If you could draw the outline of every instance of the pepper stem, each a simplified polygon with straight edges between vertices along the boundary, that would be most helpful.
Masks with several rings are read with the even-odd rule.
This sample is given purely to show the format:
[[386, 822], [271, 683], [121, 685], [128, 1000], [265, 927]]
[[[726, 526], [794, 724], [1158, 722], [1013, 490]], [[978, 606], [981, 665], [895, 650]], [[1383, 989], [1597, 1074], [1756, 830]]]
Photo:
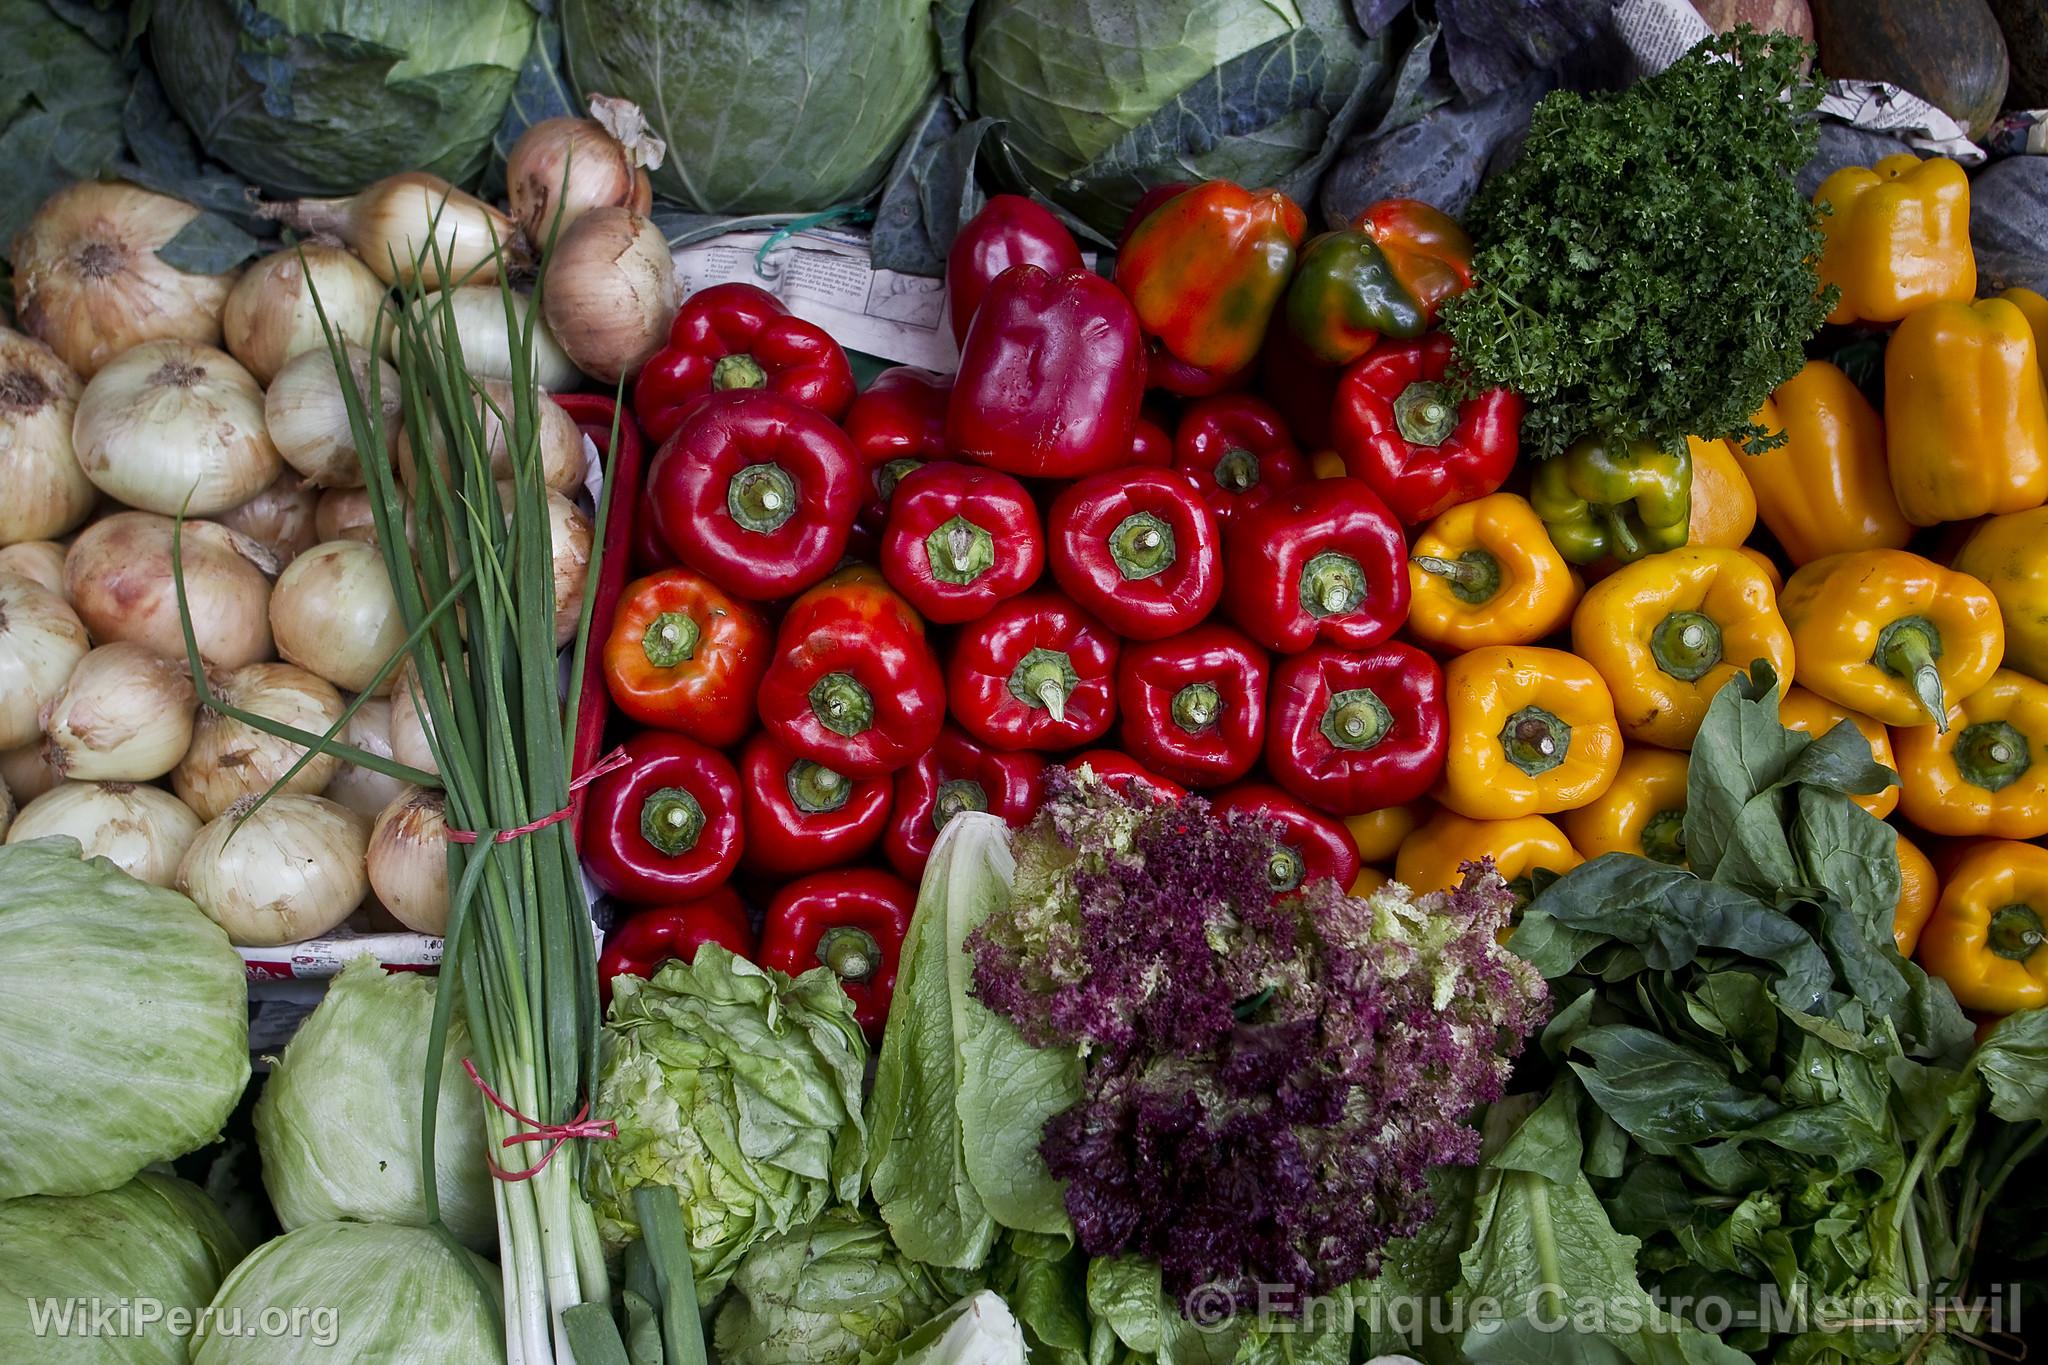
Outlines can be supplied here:
[[1606, 526], [1608, 542], [1614, 558], [1622, 562], [1632, 562], [1644, 556], [1645, 548], [1631, 521], [1626, 506], [1602, 507], [1600, 514]]
[[1500, 732], [1499, 739], [1507, 760], [1525, 774], [1533, 777], [1549, 771], [1563, 763], [1569, 751], [1571, 727], [1555, 714], [1539, 707], [1529, 706], [1510, 716]]
[[1990, 721], [1968, 725], [1954, 743], [1952, 756], [1959, 774], [1968, 782], [1987, 791], [1998, 792], [2015, 781], [2032, 765], [2031, 747], [2025, 734], [2006, 721]]
[[1395, 399], [1392, 406], [1397, 429], [1404, 440], [1413, 445], [1438, 447], [1454, 433], [1458, 422], [1458, 408], [1447, 386], [1437, 382], [1424, 380], [1409, 383]]
[[874, 484], [879, 501], [887, 505], [900, 481], [921, 465], [922, 461], [907, 457], [900, 457], [886, 462], [875, 471]]
[[789, 797], [798, 810], [806, 814], [827, 813], [841, 809], [851, 797], [851, 784], [846, 777], [835, 770], [807, 759], [798, 759], [787, 770], [785, 782]]
[[1482, 605], [1498, 595], [1503, 585], [1503, 575], [1499, 560], [1490, 551], [1475, 547], [1464, 551], [1454, 560], [1426, 555], [1413, 556], [1411, 562], [1426, 573], [1446, 580], [1453, 595], [1467, 605]]
[[1304, 610], [1317, 619], [1353, 612], [1362, 604], [1366, 595], [1366, 582], [1363, 570], [1357, 560], [1349, 555], [1327, 551], [1311, 557], [1302, 570], [1299, 585], [1299, 600]]
[[692, 850], [703, 831], [707, 819], [695, 795], [682, 788], [666, 787], [650, 793], [642, 804], [640, 827], [645, 841], [664, 855], [677, 856]]
[[1214, 466], [1213, 476], [1219, 487], [1230, 493], [1243, 493], [1257, 486], [1260, 481], [1260, 470], [1258, 458], [1252, 451], [1239, 447], [1229, 447]]
[[726, 501], [729, 514], [745, 530], [764, 534], [774, 532], [791, 519], [797, 511], [797, 490], [794, 478], [780, 466], [772, 463], [760, 463], [743, 467], [729, 482]]
[[1124, 580], [1135, 581], [1155, 576], [1173, 565], [1177, 556], [1173, 528], [1162, 519], [1148, 512], [1137, 512], [1123, 519], [1107, 538], [1108, 550]]
[[1688, 860], [1684, 832], [1684, 812], [1682, 807], [1658, 811], [1644, 824], [1640, 837], [1640, 843], [1645, 856], [1655, 861], [1675, 866], [1684, 866]]
[[853, 737], [866, 731], [873, 723], [874, 709], [872, 695], [859, 680], [844, 671], [825, 674], [809, 691], [808, 698], [812, 711], [827, 730], [844, 737]]
[[2012, 903], [1992, 913], [1988, 927], [1986, 945], [1995, 956], [2014, 962], [2025, 962], [2048, 941], [2040, 914], [2027, 903]]
[[819, 937], [816, 949], [817, 961], [829, 969], [842, 981], [865, 981], [874, 975], [881, 965], [884, 956], [878, 943], [872, 935], [856, 926], [840, 925], [829, 929]]
[[1943, 652], [1940, 633], [1931, 621], [1921, 616], [1907, 616], [1889, 623], [1881, 630], [1872, 661], [1887, 672], [1906, 681], [1922, 708], [1941, 733], [1947, 732], [1948, 720], [1943, 685], [1937, 663]]
[[952, 779], [941, 783], [935, 796], [931, 818], [935, 830], [943, 830], [954, 817], [964, 812], [973, 811], [981, 812], [989, 810], [989, 803], [985, 789], [977, 782], [967, 779]]
[[671, 611], [661, 613], [651, 620], [642, 635], [640, 643], [647, 662], [655, 668], [671, 668], [692, 658], [701, 634], [700, 627], [687, 612]]
[[1274, 849], [1269, 857], [1267, 869], [1267, 880], [1269, 888], [1277, 894], [1293, 891], [1301, 885], [1305, 877], [1306, 867], [1301, 855], [1291, 848], [1282, 845]]
[[968, 586], [994, 566], [996, 558], [994, 539], [990, 531], [956, 514], [929, 533], [925, 541], [929, 569], [935, 580], [955, 586]]
[[756, 389], [766, 387], [767, 377], [765, 370], [749, 353], [735, 353], [721, 357], [714, 365], [712, 375], [712, 388], [717, 391], [733, 389]]
[[1188, 734], [1196, 734], [1214, 725], [1221, 710], [1221, 695], [1216, 687], [1208, 683], [1194, 683], [1180, 689], [1171, 702], [1170, 713], [1175, 724]]
[[1064, 722], [1066, 702], [1081, 681], [1067, 653], [1035, 647], [1027, 653], [1012, 672], [1008, 685], [1010, 693], [1028, 706], [1049, 712], [1055, 722]]
[[1319, 726], [1325, 738], [1336, 748], [1349, 751], [1363, 751], [1371, 749], [1383, 739], [1393, 726], [1393, 715], [1383, 701], [1369, 687], [1333, 692]]
[[1675, 611], [1666, 615], [1650, 633], [1650, 652], [1659, 668], [1673, 678], [1688, 683], [1697, 681], [1722, 661], [1724, 648], [1721, 628], [1716, 621], [1702, 613], [1690, 611]]

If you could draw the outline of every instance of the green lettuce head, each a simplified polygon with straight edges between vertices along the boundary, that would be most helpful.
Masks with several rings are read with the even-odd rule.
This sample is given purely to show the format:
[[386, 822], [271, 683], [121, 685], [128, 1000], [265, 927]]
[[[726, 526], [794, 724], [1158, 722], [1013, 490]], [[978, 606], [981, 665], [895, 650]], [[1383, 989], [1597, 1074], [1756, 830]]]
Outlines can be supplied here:
[[674, 1188], [689, 1236], [702, 1299], [721, 1290], [746, 1248], [765, 1237], [809, 1224], [834, 1199], [851, 1202], [859, 1196], [866, 1139], [860, 1104], [867, 1049], [850, 1001], [832, 973], [820, 967], [792, 980], [707, 943], [690, 963], [670, 962], [651, 981], [623, 976], [615, 984], [594, 1111], [618, 1124], [617, 1140], [593, 1144], [588, 1189], [607, 1245], [616, 1250], [638, 1234], [631, 1207], [633, 1192], [644, 1185]]

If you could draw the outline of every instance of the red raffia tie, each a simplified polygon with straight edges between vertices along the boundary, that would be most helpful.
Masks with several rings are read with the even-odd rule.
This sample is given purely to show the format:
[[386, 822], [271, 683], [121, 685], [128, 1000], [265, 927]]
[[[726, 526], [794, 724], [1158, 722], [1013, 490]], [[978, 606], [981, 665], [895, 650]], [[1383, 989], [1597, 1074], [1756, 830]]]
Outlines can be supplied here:
[[[569, 782], [570, 804], [525, 825], [500, 831], [494, 837], [493, 842], [504, 843], [570, 818], [577, 798], [584, 788], [599, 778], [628, 764], [631, 760], [624, 747], [613, 750], [591, 768]], [[472, 831], [448, 829], [445, 836], [454, 843], [472, 844], [478, 841], [478, 834]]]
[[512, 1134], [502, 1139], [501, 1146], [508, 1148], [522, 1142], [545, 1142], [550, 1144], [544, 1155], [532, 1166], [518, 1171], [509, 1171], [501, 1167], [486, 1153], [486, 1163], [491, 1175], [500, 1181], [515, 1182], [530, 1179], [542, 1171], [566, 1142], [574, 1139], [613, 1140], [618, 1136], [614, 1120], [590, 1120], [587, 1100], [571, 1122], [556, 1125], [544, 1124], [521, 1113], [503, 1101], [480, 1076], [472, 1062], [466, 1058], [462, 1062], [463, 1069], [492, 1106], [532, 1130]]

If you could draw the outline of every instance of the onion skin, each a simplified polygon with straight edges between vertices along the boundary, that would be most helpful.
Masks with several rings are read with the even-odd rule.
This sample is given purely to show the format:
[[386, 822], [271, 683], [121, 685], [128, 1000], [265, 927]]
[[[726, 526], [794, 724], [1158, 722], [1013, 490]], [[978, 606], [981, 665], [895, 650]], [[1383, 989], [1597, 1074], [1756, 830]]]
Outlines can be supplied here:
[[394, 682], [390, 677], [373, 689], [369, 686], [379, 669], [399, 648], [407, 635], [380, 550], [356, 540], [326, 542], [301, 555], [281, 574], [269, 602], [270, 623], [280, 656], [343, 688], [387, 696]]
[[[325, 233], [343, 240], [389, 286], [410, 283], [415, 275], [429, 288], [441, 287], [444, 267], [448, 278], [466, 283], [487, 283], [497, 278], [496, 245], [509, 257], [515, 245], [516, 225], [507, 215], [431, 173], [413, 171], [385, 177], [352, 196], [336, 199], [309, 199], [263, 206], [262, 213], [304, 233]], [[440, 260], [423, 249], [431, 238], [440, 241]]]
[[[536, 405], [542, 479], [548, 490], [563, 491], [582, 487], [588, 469], [583, 433], [565, 409], [543, 394]], [[483, 396], [477, 399], [480, 422], [491, 463], [493, 480], [503, 483], [513, 477], [506, 423], [499, 419], [499, 412], [509, 419], [514, 417], [514, 400], [510, 384], [501, 380], [482, 380]], [[401, 481], [408, 493], [417, 493], [418, 466], [409, 431], [402, 434], [398, 447], [398, 464]], [[448, 477], [444, 437], [436, 426], [432, 435], [444, 477]]]
[[681, 298], [666, 237], [652, 221], [621, 207], [590, 209], [560, 234], [546, 268], [543, 313], [558, 342], [581, 370], [607, 384], [636, 372], [663, 343]]
[[35, 582], [68, 601], [64, 581], [65, 547], [53, 541], [23, 541], [0, 549], [0, 573], [12, 573]]
[[353, 540], [372, 545], [377, 543], [375, 523], [368, 493], [365, 489], [331, 489], [322, 493], [316, 508], [315, 527], [321, 543], [343, 540]]
[[[322, 795], [347, 807], [367, 819], [374, 820], [408, 785], [405, 781], [341, 760]], [[381, 698], [365, 699], [350, 717], [342, 736], [343, 741], [353, 747], [384, 758], [391, 758], [390, 729], [391, 701]]]
[[[260, 731], [239, 720], [204, 707], [196, 718], [191, 745], [170, 775], [174, 792], [202, 821], [216, 818], [241, 798], [273, 789], [307, 750], [292, 741]], [[261, 663], [226, 672], [208, 682], [220, 699], [238, 708], [316, 734], [323, 733], [342, 717], [342, 696], [327, 681], [288, 663]], [[282, 790], [319, 795], [335, 775], [340, 761], [332, 754], [318, 754], [292, 775]]]
[[426, 702], [417, 681], [414, 661], [409, 658], [399, 671], [393, 691], [389, 728], [389, 750], [396, 761], [424, 772], [438, 774], [439, 770], [426, 734], [431, 723]]
[[227, 931], [230, 941], [240, 946], [267, 947], [303, 941], [335, 929], [362, 900], [368, 888], [365, 861], [369, 822], [337, 803], [301, 794], [279, 794], [251, 810], [252, 801], [243, 801], [203, 827], [181, 860], [173, 884]]
[[[326, 334], [314, 302], [315, 292], [329, 324], [346, 341], [367, 349], [377, 342], [379, 319], [389, 313], [388, 286], [344, 247], [312, 240], [267, 254], [246, 268], [225, 301], [222, 317], [223, 344], [266, 387], [289, 360], [308, 352], [329, 355]], [[382, 334], [388, 338], [391, 328], [387, 321]]]
[[555, 603], [555, 643], [559, 649], [574, 638], [579, 624], [594, 536], [592, 523], [582, 510], [561, 494], [551, 491], [547, 495], [551, 541], [553, 582]]
[[[530, 308], [530, 295], [513, 291], [514, 321], [507, 318], [503, 292], [499, 285], [465, 285], [424, 295], [417, 307], [424, 324], [437, 339], [445, 322], [442, 311], [452, 315], [466, 367], [474, 378], [510, 381], [513, 377], [509, 334], [512, 326], [524, 327]], [[556, 391], [578, 387], [583, 376], [558, 342], [543, 317], [533, 320], [531, 358], [535, 381], [545, 390]], [[395, 338], [394, 352], [402, 348]]]
[[126, 783], [62, 782], [23, 806], [8, 842], [63, 835], [78, 840], [84, 858], [103, 857], [134, 878], [158, 886], [170, 886], [180, 860], [201, 828], [201, 821], [180, 801], [158, 787]]
[[[282, 459], [311, 483], [322, 488], [362, 488], [366, 481], [355, 445], [339, 377], [329, 352], [305, 352], [289, 361], [271, 383], [264, 400], [265, 426]], [[377, 397], [384, 437], [383, 453], [388, 460], [402, 430], [399, 374], [389, 363], [379, 359]], [[351, 343], [347, 349], [358, 392], [368, 403], [370, 352]]]
[[0, 749], [11, 749], [34, 742], [42, 733], [41, 710], [60, 693], [91, 648], [85, 625], [59, 595], [22, 576], [0, 573]]
[[269, 552], [280, 567], [288, 565], [296, 556], [320, 542], [315, 521], [320, 491], [287, 468], [268, 488], [240, 506], [219, 515], [220, 523], [246, 536]]
[[[630, 151], [595, 118], [562, 117], [550, 118], [532, 125], [519, 137], [507, 159], [506, 175], [508, 203], [528, 242], [537, 250], [546, 247], [551, 233], [564, 230], [584, 213], [598, 207], [619, 207], [644, 216], [652, 207], [651, 180]], [[559, 213], [554, 208], [558, 191], [562, 195]]]
[[64, 779], [49, 762], [39, 735], [34, 742], [8, 750], [0, 750], [0, 781], [4, 781], [17, 802], [24, 804], [61, 784]]
[[[89, 525], [72, 544], [65, 565], [66, 594], [93, 637], [100, 641], [133, 640], [181, 662], [185, 659], [171, 559], [174, 524], [170, 518], [142, 512], [120, 512]], [[249, 538], [211, 521], [186, 521], [182, 533], [183, 567], [196, 638], [203, 660], [214, 667], [235, 668], [274, 657], [268, 607], [275, 564], [268, 552]]]
[[261, 386], [232, 356], [216, 348], [178, 341], [158, 341], [133, 348], [105, 366], [84, 388], [73, 424], [73, 443], [80, 468], [101, 491], [132, 507], [163, 514], [208, 517], [242, 504], [271, 484], [283, 465], [266, 432]]
[[449, 907], [447, 876], [447, 839], [443, 793], [409, 785], [378, 815], [370, 834], [366, 858], [368, 881], [378, 900], [395, 919], [412, 931], [436, 935], [445, 934]]
[[50, 539], [66, 534], [86, 520], [97, 498], [97, 491], [78, 464], [72, 445], [72, 427], [82, 386], [76, 373], [45, 344], [0, 326], [0, 494], [0, 546]]
[[43, 707], [40, 717], [49, 762], [64, 777], [79, 780], [149, 782], [170, 772], [191, 744], [197, 701], [192, 681], [179, 666], [139, 644], [119, 642], [98, 647], [79, 662], [65, 686]]

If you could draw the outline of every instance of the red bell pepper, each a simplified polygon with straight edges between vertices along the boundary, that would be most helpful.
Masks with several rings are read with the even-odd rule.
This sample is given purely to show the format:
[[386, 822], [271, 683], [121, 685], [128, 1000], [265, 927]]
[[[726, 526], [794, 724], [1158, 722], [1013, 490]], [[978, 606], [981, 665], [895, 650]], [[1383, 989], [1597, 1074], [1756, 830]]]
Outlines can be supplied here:
[[1207, 623], [1168, 639], [1132, 644], [1123, 650], [1118, 671], [1121, 745], [1138, 759], [1173, 780], [1195, 787], [1215, 787], [1243, 778], [1258, 761], [1265, 732], [1269, 662], [1266, 652], [1239, 632], [1220, 623]]
[[1270, 328], [1261, 361], [1259, 391], [1277, 407], [1301, 445], [1309, 449], [1325, 449], [1331, 444], [1331, 412], [1341, 368], [1320, 362], [1284, 327]]
[[737, 774], [724, 756], [696, 741], [671, 732], [647, 731], [633, 737], [623, 747], [631, 762], [599, 778], [589, 789], [581, 830], [583, 868], [597, 888], [621, 900], [643, 904], [671, 903], [702, 897], [724, 883], [740, 859], [743, 835]]
[[855, 779], [787, 751], [767, 733], [758, 733], [743, 748], [739, 763], [745, 843], [742, 862], [747, 869], [777, 876], [789, 876], [853, 862], [865, 855], [881, 838], [890, 810], [890, 781], [886, 778]]
[[858, 459], [844, 433], [817, 412], [771, 393], [750, 390], [715, 395], [695, 409], [657, 454], [647, 492], [661, 536], [685, 563], [737, 597], [760, 601], [784, 598], [817, 582], [841, 560], [862, 495]]
[[1505, 388], [1491, 388], [1461, 403], [1444, 380], [1452, 360], [1452, 339], [1442, 332], [1414, 340], [1384, 342], [1344, 371], [1333, 407], [1333, 441], [1350, 473], [1365, 480], [1407, 525], [1426, 523], [1453, 506], [1491, 494], [1504, 484], [1516, 460], [1523, 400]]
[[1264, 400], [1250, 395], [1224, 395], [1191, 403], [1183, 413], [1175, 434], [1175, 467], [1192, 478], [1224, 526], [1242, 510], [1295, 487], [1309, 479], [1308, 467], [1279, 412]]
[[1287, 327], [1319, 360], [1344, 365], [1367, 353], [1382, 336], [1413, 340], [1433, 326], [1442, 302], [1472, 287], [1472, 242], [1454, 220], [1434, 207], [1414, 199], [1389, 199], [1367, 206], [1346, 229], [1320, 235], [1305, 247], [1286, 299]]
[[1028, 263], [1055, 275], [1086, 268], [1079, 247], [1068, 228], [1048, 209], [1026, 197], [1013, 194], [993, 195], [979, 213], [960, 229], [947, 256], [946, 281], [952, 331], [956, 344], [964, 344], [970, 324], [991, 283], [1008, 269]]
[[895, 775], [893, 804], [883, 845], [888, 862], [899, 874], [914, 881], [921, 876], [938, 833], [956, 814], [969, 810], [990, 812], [1016, 827], [1028, 821], [1039, 803], [1045, 760], [1036, 753], [995, 751], [975, 742], [960, 730], [949, 725], [931, 750]]
[[1354, 477], [1319, 479], [1276, 496], [1234, 518], [1226, 531], [1224, 608], [1230, 619], [1255, 641], [1279, 653], [1297, 653], [1319, 641], [1351, 649], [1365, 649], [1386, 639], [1406, 620], [1411, 596], [1406, 544], [1399, 523], [1366, 483]]
[[1129, 468], [1101, 473], [1068, 486], [1054, 502], [1049, 515], [1050, 562], [1054, 578], [1071, 599], [1126, 639], [1157, 639], [1183, 631], [1208, 616], [1222, 590], [1220, 535], [1214, 515], [1185, 475], [1162, 469]]
[[843, 570], [796, 599], [784, 617], [760, 691], [759, 708], [764, 727], [785, 749], [853, 778], [879, 777], [911, 763], [934, 743], [941, 729], [946, 703], [942, 670], [916, 614], [870, 567], [857, 566]]
[[881, 372], [853, 402], [843, 425], [864, 469], [864, 503], [856, 523], [878, 544], [893, 490], [902, 477], [921, 462], [945, 459], [945, 415], [952, 377], [909, 366], [897, 366]]
[[981, 616], [998, 602], [1022, 592], [1038, 579], [1046, 558], [1045, 537], [1035, 504], [1023, 484], [1009, 475], [971, 465], [943, 462], [922, 465], [902, 478], [894, 493], [881, 544], [881, 569], [889, 584], [929, 621], [951, 625]]
[[609, 1003], [613, 979], [624, 974], [649, 979], [668, 961], [692, 962], [699, 946], [714, 942], [740, 957], [751, 959], [755, 956], [755, 937], [743, 903], [729, 887], [721, 887], [703, 898], [676, 905], [652, 907], [635, 911], [607, 935], [598, 962], [600, 1001]]
[[1267, 783], [1246, 782], [1216, 795], [1211, 808], [1218, 817], [1258, 818], [1276, 825], [1280, 843], [1268, 867], [1268, 881], [1276, 895], [1288, 893], [1311, 881], [1329, 879], [1348, 890], [1362, 867], [1355, 841], [1342, 822], [1308, 808], [1280, 788]]
[[956, 722], [976, 739], [997, 749], [1063, 750], [1088, 744], [1107, 732], [1116, 715], [1114, 679], [1119, 645], [1117, 639], [1103, 624], [1060, 594], [1039, 591], [1011, 599], [963, 630], [955, 641], [946, 684]]
[[1147, 414], [1140, 417], [1134, 428], [1130, 455], [1128, 463], [1133, 466], [1170, 467], [1173, 461], [1173, 439], [1164, 426]]
[[603, 648], [603, 669], [609, 695], [621, 712], [639, 724], [677, 731], [721, 749], [738, 741], [753, 725], [755, 696], [766, 664], [771, 625], [757, 607], [727, 595], [709, 580], [686, 569], [669, 569], [630, 584], [621, 597]]
[[1017, 265], [989, 286], [962, 347], [961, 365], [947, 407], [947, 447], [960, 458], [1024, 477], [1074, 478], [1127, 464], [1144, 386], [1144, 359], [1138, 322], [1129, 302], [1107, 280], [1081, 269], [1054, 276], [1033, 265]]
[[678, 558], [662, 537], [651, 510], [643, 506], [620, 510], [622, 514], [631, 515], [633, 520], [629, 560], [630, 571], [637, 575], [649, 575], [678, 565]]
[[767, 389], [837, 421], [855, 399], [855, 383], [845, 350], [821, 327], [792, 315], [774, 295], [747, 283], [725, 283], [702, 289], [685, 300], [671, 325], [667, 345], [648, 361], [634, 382], [633, 408], [642, 428], [656, 441], [665, 441], [700, 402], [713, 393], [737, 389]]
[[775, 897], [765, 914], [758, 956], [759, 964], [794, 976], [823, 965], [833, 971], [853, 1003], [855, 1018], [871, 1041], [878, 1041], [888, 1016], [902, 943], [915, 905], [916, 891], [908, 883], [884, 871], [869, 869], [843, 869], [812, 874], [790, 882]]
[[1201, 368], [1176, 358], [1157, 341], [1147, 344], [1147, 386], [1181, 398], [1198, 398], [1221, 394], [1245, 388], [1253, 377], [1255, 367], [1248, 365], [1234, 370], [1218, 371]]
[[1225, 181], [1209, 181], [1172, 196], [1138, 223], [1117, 255], [1117, 282], [1132, 299], [1145, 334], [1158, 340], [1174, 358], [1215, 376], [1246, 370], [1256, 359], [1271, 317], [1285, 290], [1307, 219], [1299, 205], [1277, 190], [1251, 191]]
[[1076, 774], [1085, 768], [1114, 790], [1126, 795], [1144, 791], [1160, 802], [1178, 800], [1187, 795], [1186, 789], [1148, 769], [1129, 755], [1114, 749], [1094, 748], [1082, 752], [1067, 760], [1062, 766]]
[[1133, 232], [1155, 210], [1184, 191], [1194, 187], [1196, 182], [1170, 182], [1147, 189], [1136, 202], [1120, 230], [1117, 246], [1120, 252], [1128, 243]]
[[1320, 646], [1282, 660], [1274, 672], [1265, 745], [1267, 773], [1293, 796], [1340, 818], [1405, 804], [1423, 797], [1442, 771], [1447, 751], [1447, 723], [1443, 673], [1431, 656], [1408, 644], [1392, 641], [1356, 653]]

